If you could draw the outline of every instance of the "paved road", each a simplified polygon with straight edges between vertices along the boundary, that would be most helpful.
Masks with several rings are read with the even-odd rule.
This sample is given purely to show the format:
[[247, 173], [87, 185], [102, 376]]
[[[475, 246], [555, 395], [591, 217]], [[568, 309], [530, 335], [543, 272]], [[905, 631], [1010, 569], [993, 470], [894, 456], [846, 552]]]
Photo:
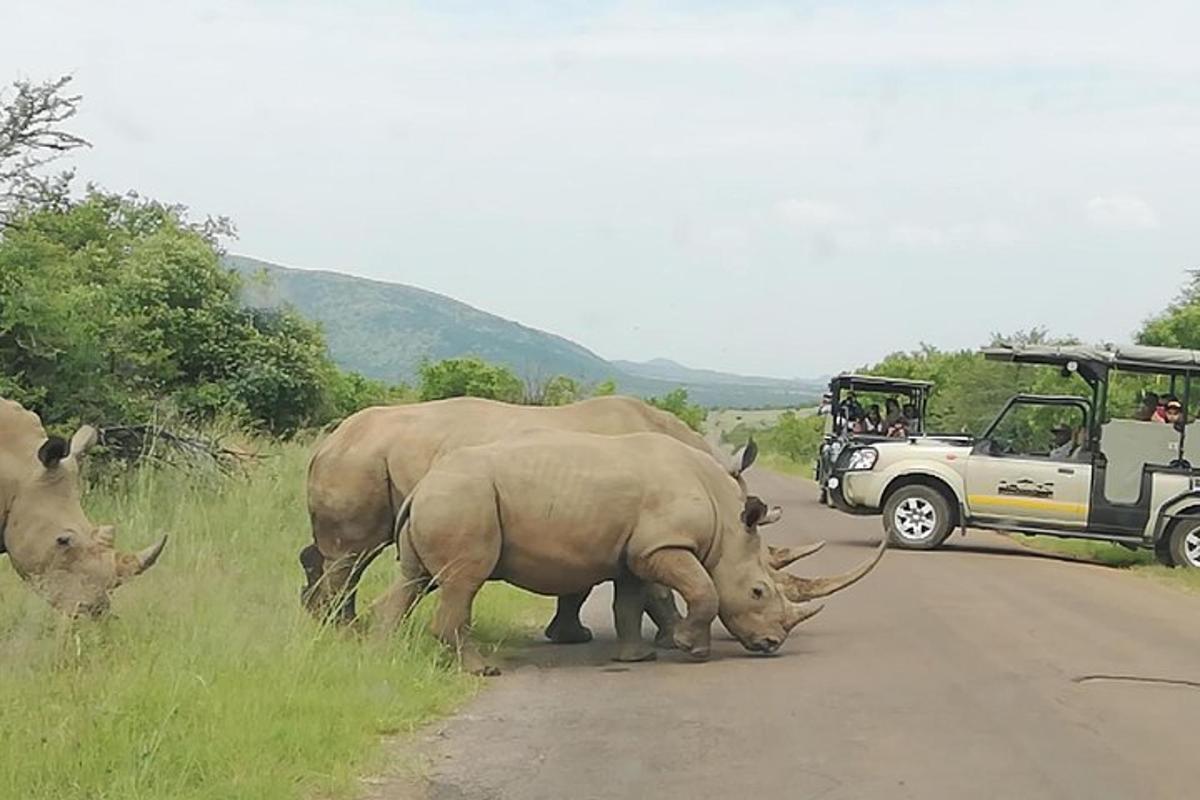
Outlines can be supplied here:
[[[992, 534], [975, 533], [931, 554], [890, 551], [874, 574], [830, 601], [824, 612], [794, 632], [778, 657], [749, 657], [721, 629], [711, 662], [692, 665], [673, 652], [654, 663], [626, 666], [607, 661], [613, 644], [607, 594], [596, 592], [584, 612], [599, 641], [580, 647], [532, 646], [463, 713], [437, 727], [423, 742], [428, 780], [420, 790], [396, 780], [376, 786], [372, 797], [470, 800], [650, 798], [948, 798], [1200, 798], [1200, 687], [1088, 678], [1103, 675], [1200, 681], [1200, 596], [1183, 594], [1133, 575], [1029, 553]], [[785, 520], [766, 531], [772, 543], [793, 544], [827, 538], [829, 547], [799, 564], [805, 573], [840, 571], [866, 557], [880, 532], [878, 518], [851, 518], [817, 505], [811, 484], [760, 472], [752, 482], [758, 492], [785, 507]]]

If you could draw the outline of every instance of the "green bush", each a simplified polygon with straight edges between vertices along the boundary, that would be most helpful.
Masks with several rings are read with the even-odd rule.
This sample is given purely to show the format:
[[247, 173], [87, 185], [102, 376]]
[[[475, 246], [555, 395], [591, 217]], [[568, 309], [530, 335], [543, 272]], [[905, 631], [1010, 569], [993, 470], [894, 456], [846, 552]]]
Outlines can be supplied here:
[[425, 401], [467, 396], [485, 398], [515, 403], [524, 398], [524, 387], [520, 379], [507, 367], [491, 364], [478, 357], [470, 356], [459, 358], [453, 358], [435, 362], [425, 361], [419, 369], [420, 381], [419, 395], [421, 400]]
[[656, 407], [674, 414], [695, 431], [703, 433], [703, 424], [707, 415], [703, 407], [689, 402], [687, 389], [677, 388], [661, 398], [655, 397], [648, 398], [647, 402]]

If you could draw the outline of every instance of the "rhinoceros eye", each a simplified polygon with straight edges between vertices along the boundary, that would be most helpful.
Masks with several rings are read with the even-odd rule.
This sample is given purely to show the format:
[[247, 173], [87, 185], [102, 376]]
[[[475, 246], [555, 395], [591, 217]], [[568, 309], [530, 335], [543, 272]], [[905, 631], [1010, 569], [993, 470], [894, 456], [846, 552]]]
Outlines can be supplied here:
[[765, 595], [765, 589], [761, 586], [754, 586], [752, 589], [752, 594], [755, 599], [762, 599]]
[[70, 546], [72, 540], [70, 534], [62, 534], [56, 537], [56, 542], [59, 547], [65, 548]]

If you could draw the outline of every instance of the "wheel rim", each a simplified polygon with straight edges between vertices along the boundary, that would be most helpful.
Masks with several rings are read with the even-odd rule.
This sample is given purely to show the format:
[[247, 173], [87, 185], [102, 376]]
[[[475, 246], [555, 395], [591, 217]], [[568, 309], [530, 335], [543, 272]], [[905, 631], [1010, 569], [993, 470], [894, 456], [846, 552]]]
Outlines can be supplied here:
[[916, 541], [927, 539], [935, 532], [937, 524], [937, 512], [932, 503], [922, 497], [908, 497], [899, 503], [894, 514], [894, 526], [900, 537], [907, 540]]
[[1184, 538], [1183, 545], [1183, 555], [1188, 566], [1195, 568], [1200, 568], [1200, 526], [1188, 532]]

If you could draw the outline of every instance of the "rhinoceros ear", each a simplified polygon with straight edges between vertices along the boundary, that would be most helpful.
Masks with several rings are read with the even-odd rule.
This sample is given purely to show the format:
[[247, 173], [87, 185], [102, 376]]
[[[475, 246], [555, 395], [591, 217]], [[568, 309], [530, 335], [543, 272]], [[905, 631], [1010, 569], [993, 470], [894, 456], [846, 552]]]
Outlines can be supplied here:
[[733, 456], [731, 461], [730, 472], [734, 477], [738, 477], [751, 467], [757, 458], [758, 450], [757, 444], [751, 437], [746, 445], [736, 451]]
[[70, 442], [69, 454], [73, 457], [77, 459], [83, 455], [97, 443], [98, 435], [96, 429], [88, 425], [82, 426], [74, 433]]
[[769, 512], [769, 508], [761, 499], [756, 496], [751, 495], [747, 497], [741, 517], [743, 523], [747, 529], [753, 531], [767, 516]]
[[70, 450], [68, 442], [61, 437], [51, 436], [40, 447], [37, 454], [39, 460], [46, 469], [54, 469], [66, 458]]

